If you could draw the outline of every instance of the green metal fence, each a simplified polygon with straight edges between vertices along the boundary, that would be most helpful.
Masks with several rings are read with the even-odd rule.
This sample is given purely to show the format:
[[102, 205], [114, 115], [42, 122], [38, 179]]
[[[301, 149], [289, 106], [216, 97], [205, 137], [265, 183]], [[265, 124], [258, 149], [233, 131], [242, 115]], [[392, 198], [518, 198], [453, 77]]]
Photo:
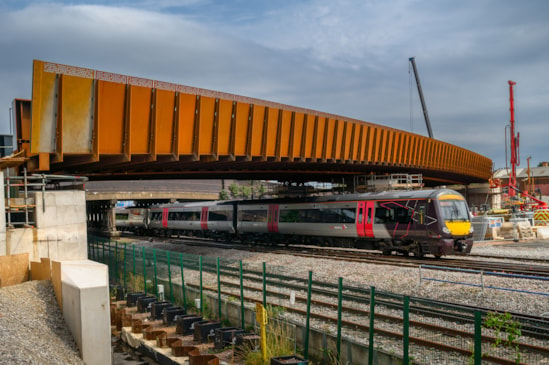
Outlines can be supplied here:
[[[244, 311], [247, 302], [257, 302], [272, 306], [283, 306], [290, 300], [301, 301], [304, 332], [301, 348], [305, 358], [314, 352], [328, 353], [341, 363], [374, 364], [374, 350], [401, 358], [403, 364], [490, 364], [549, 364], [549, 325], [545, 322], [537, 323], [505, 314], [486, 313], [450, 304], [419, 298], [378, 291], [372, 287], [345, 284], [341, 277], [335, 283], [333, 278], [314, 278], [312, 271], [304, 275], [285, 272], [285, 268], [265, 265], [245, 265], [240, 261], [198, 256], [120, 243], [94, 237], [89, 237], [89, 259], [108, 265], [111, 284], [124, 286], [130, 293], [143, 291], [157, 296], [160, 282], [164, 287], [164, 297], [172, 303], [189, 307], [196, 306], [199, 312], [222, 322], [221, 294], [233, 302], [239, 301], [241, 310], [241, 328], [253, 328], [254, 323], [246, 323]], [[333, 322], [329, 325], [322, 325], [335, 341], [333, 348], [311, 349], [309, 333], [320, 316], [315, 306], [331, 300]], [[342, 354], [341, 344], [344, 339], [351, 339], [368, 347], [368, 359], [349, 359], [348, 354]], [[218, 308], [206, 308], [203, 296], [206, 290], [217, 297]], [[186, 292], [190, 287], [199, 292], [199, 301], [191, 302]], [[246, 278], [260, 282], [255, 288], [243, 283]]]

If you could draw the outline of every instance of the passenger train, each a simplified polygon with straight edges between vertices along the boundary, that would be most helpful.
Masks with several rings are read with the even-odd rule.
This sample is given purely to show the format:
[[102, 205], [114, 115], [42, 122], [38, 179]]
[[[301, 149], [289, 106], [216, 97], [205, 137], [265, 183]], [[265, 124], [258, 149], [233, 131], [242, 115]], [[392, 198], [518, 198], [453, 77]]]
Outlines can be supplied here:
[[432, 190], [402, 191], [328, 196], [290, 199], [215, 201], [165, 204], [144, 208], [117, 208], [115, 217], [117, 230], [132, 230], [139, 234], [193, 236], [255, 244], [310, 244], [379, 250], [386, 254], [399, 253], [421, 257], [429, 253], [437, 257], [453, 254], [470, 254], [473, 242], [473, 230], [467, 203], [462, 195], [450, 189], [434, 189]]

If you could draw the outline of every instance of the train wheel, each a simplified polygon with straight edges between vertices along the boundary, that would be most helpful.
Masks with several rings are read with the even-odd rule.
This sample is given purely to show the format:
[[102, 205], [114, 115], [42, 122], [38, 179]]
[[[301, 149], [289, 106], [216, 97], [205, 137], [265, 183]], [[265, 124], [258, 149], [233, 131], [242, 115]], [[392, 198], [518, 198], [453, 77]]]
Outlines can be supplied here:
[[418, 244], [411, 252], [414, 254], [414, 257], [421, 258], [423, 258], [425, 255], [421, 247], [422, 246]]

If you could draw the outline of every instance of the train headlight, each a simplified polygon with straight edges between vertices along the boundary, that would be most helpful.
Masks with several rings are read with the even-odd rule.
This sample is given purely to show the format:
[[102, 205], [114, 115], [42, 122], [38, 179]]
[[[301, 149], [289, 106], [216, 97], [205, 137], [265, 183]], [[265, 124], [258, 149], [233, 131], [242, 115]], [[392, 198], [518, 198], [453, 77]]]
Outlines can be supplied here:
[[450, 235], [451, 233], [451, 232], [447, 227], [443, 227], [442, 229], [443, 233]]

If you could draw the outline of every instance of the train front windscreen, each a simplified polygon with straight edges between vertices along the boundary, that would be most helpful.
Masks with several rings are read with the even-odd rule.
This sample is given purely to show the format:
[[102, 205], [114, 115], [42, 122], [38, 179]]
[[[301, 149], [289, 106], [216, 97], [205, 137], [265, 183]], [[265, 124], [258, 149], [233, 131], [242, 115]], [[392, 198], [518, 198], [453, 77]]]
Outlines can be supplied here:
[[464, 200], [450, 199], [440, 200], [441, 214], [445, 224], [443, 231], [447, 234], [449, 234], [455, 237], [464, 237], [473, 233], [469, 212], [466, 204]]

